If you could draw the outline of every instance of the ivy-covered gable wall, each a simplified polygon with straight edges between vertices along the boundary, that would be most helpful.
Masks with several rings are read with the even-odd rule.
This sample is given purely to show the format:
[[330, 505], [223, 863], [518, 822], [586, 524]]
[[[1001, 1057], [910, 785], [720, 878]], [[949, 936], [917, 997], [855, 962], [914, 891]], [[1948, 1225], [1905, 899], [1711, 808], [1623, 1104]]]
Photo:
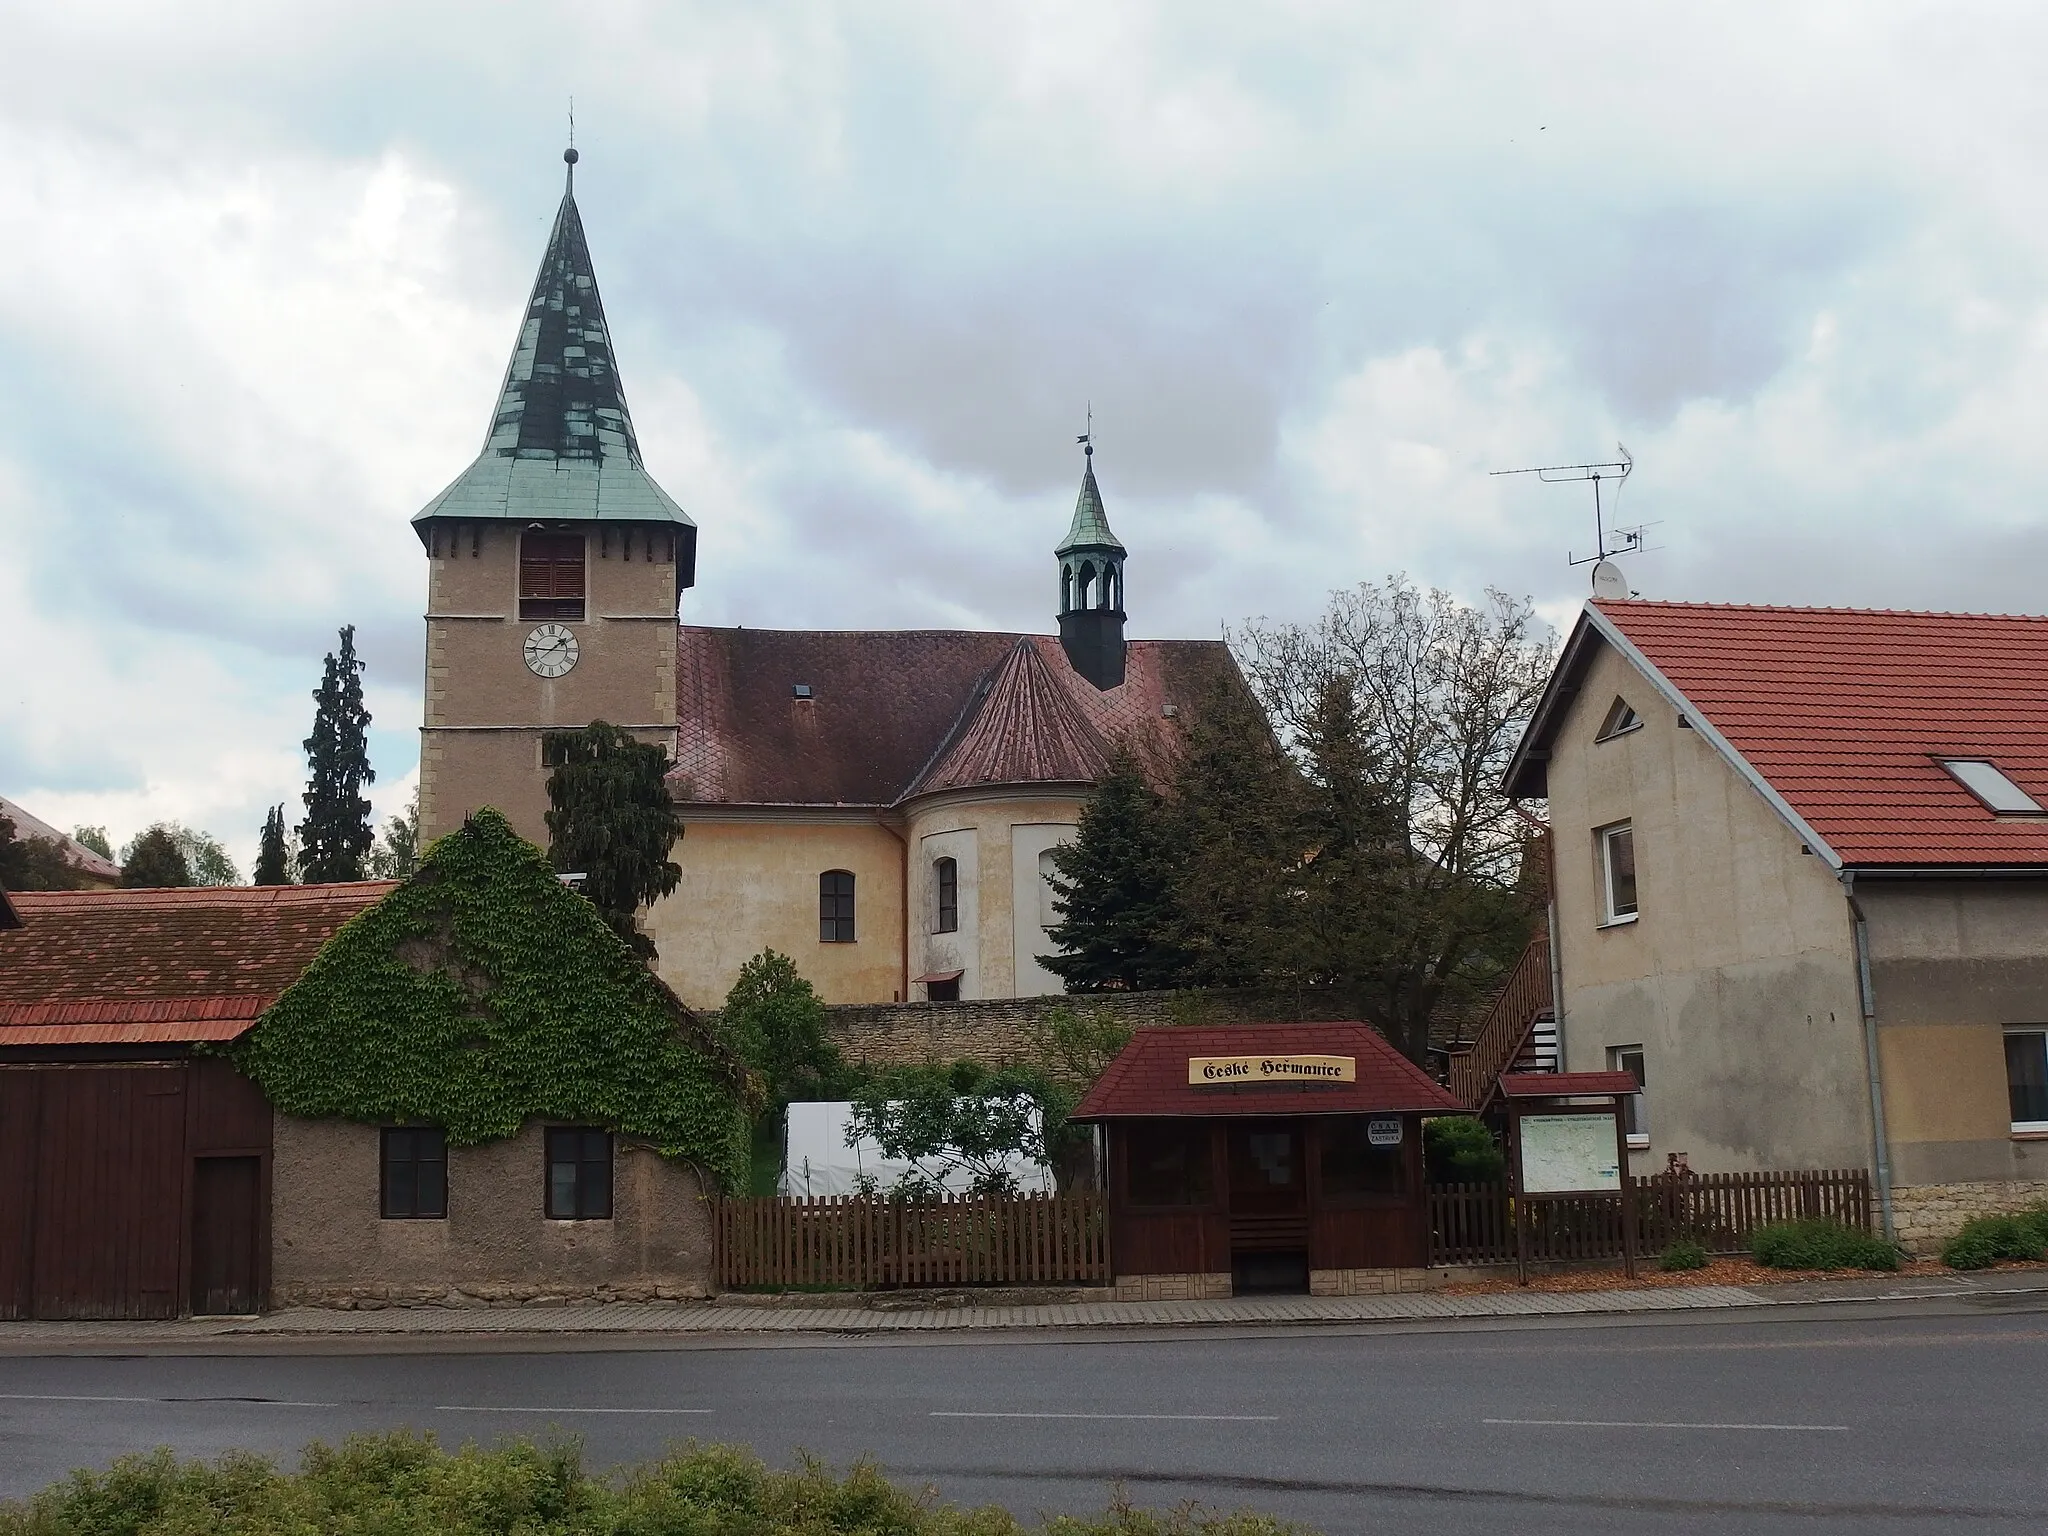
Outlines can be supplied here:
[[233, 1051], [238, 1064], [285, 1115], [379, 1123], [415, 1122], [443, 1126], [451, 1144], [472, 1145], [513, 1135], [532, 1117], [609, 1126], [704, 1166], [727, 1188], [742, 1187], [748, 1152], [745, 1069], [637, 959], [592, 904], [560, 883], [540, 851], [519, 837], [499, 813], [485, 808], [431, 847], [415, 875], [343, 927]]

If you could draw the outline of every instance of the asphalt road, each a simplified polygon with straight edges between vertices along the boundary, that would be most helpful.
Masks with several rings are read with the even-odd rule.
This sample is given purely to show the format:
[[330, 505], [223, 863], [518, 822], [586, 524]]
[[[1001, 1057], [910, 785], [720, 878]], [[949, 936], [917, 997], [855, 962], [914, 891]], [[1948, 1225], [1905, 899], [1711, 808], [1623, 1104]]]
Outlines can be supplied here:
[[0, 1496], [21, 1496], [79, 1465], [162, 1443], [199, 1456], [238, 1446], [288, 1454], [306, 1440], [405, 1424], [434, 1430], [448, 1441], [568, 1432], [582, 1437], [593, 1464], [648, 1457], [686, 1436], [749, 1443], [776, 1462], [804, 1447], [838, 1463], [871, 1454], [899, 1479], [930, 1483], [955, 1502], [999, 1502], [1021, 1513], [1098, 1508], [1118, 1480], [1138, 1503], [1260, 1508], [1337, 1532], [1515, 1533], [1898, 1532], [2048, 1528], [2048, 1312], [1877, 1315], [1847, 1309], [1797, 1320], [1636, 1321], [1398, 1331], [1386, 1327], [1132, 1338], [946, 1337], [490, 1349], [486, 1352], [427, 1351], [209, 1356], [0, 1356]]

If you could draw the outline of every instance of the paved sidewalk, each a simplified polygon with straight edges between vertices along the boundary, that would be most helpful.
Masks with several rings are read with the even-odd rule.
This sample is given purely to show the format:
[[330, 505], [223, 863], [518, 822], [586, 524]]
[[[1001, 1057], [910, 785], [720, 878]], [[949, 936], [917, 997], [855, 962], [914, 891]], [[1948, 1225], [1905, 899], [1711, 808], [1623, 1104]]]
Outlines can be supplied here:
[[1568, 1293], [1534, 1291], [1475, 1294], [1432, 1293], [1360, 1297], [1257, 1296], [1205, 1301], [1113, 1302], [881, 1309], [842, 1304], [818, 1307], [696, 1303], [484, 1308], [291, 1309], [256, 1318], [197, 1318], [172, 1322], [0, 1323], [0, 1344], [226, 1339], [452, 1335], [724, 1335], [775, 1334], [855, 1335], [1013, 1330], [1145, 1328], [1585, 1316], [1774, 1308], [1845, 1302], [2034, 1295], [2048, 1297], [2048, 1274], [1992, 1274], [1850, 1279], [1751, 1286], [1667, 1287]]

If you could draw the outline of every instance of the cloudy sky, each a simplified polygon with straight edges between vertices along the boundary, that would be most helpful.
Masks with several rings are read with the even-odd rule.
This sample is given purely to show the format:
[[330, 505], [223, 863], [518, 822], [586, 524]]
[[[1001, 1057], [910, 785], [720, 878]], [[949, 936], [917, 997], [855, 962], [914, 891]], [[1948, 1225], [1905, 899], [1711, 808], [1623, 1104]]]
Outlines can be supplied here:
[[296, 797], [320, 656], [350, 622], [368, 659], [380, 812], [401, 802], [415, 772], [425, 562], [406, 521], [476, 453], [560, 189], [566, 106], [575, 97], [581, 204], [647, 464], [703, 528], [694, 621], [792, 627], [1052, 626], [1053, 560], [1079, 475], [1073, 438], [1093, 402], [1105, 501], [1130, 558], [1133, 632], [1201, 637], [1248, 616], [1310, 617], [1331, 586], [1399, 571], [1468, 596], [1499, 585], [1566, 621], [1583, 592], [1592, 510], [1583, 489], [1488, 477], [1488, 470], [1635, 453], [1619, 521], [1656, 524], [1629, 575], [1648, 597], [2044, 611], [2048, 374], [2048, 14], [2037, 5], [1333, 3], [613, 4], [0, 0], [0, 791], [61, 825], [180, 819], [220, 833], [247, 866], [265, 804]]

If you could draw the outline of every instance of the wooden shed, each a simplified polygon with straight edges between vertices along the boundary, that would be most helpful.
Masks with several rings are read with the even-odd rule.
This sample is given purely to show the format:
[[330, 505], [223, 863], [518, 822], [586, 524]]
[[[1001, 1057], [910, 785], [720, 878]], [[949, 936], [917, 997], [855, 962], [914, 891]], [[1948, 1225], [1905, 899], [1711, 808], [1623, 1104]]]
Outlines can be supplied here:
[[12, 893], [0, 908], [0, 1318], [154, 1318], [260, 1309], [268, 1290], [272, 1113], [262, 1094], [227, 1062], [202, 1051], [244, 1033], [346, 920], [392, 889], [387, 881], [332, 886]]
[[1104, 1126], [1113, 1270], [1121, 1293], [1136, 1296], [1216, 1296], [1251, 1290], [1309, 1290], [1322, 1295], [1421, 1287], [1429, 1237], [1420, 1126], [1427, 1116], [1464, 1112], [1447, 1092], [1362, 1022], [1144, 1029], [1104, 1072], [1072, 1117]]

